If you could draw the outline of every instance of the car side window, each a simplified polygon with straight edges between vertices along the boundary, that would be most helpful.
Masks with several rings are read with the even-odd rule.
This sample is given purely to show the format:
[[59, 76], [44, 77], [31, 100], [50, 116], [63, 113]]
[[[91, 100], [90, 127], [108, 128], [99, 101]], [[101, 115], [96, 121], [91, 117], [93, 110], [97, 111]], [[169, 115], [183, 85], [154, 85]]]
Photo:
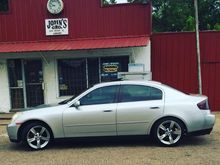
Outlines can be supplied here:
[[92, 91], [80, 99], [80, 105], [86, 105], [103, 104], [114, 103], [116, 99], [117, 92], [118, 86], [116, 85], [112, 86], [103, 87], [99, 88]]
[[140, 101], [157, 100], [161, 100], [163, 95], [161, 90], [153, 87], [140, 85], [122, 85], [120, 91], [120, 95], [119, 102], [127, 102]]

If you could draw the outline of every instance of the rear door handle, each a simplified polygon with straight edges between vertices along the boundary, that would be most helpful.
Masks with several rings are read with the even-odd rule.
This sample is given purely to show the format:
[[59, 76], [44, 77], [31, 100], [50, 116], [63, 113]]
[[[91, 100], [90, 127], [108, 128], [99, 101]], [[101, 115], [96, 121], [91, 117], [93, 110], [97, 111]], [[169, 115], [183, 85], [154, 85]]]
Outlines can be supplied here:
[[150, 109], [159, 109], [159, 107], [150, 107]]
[[105, 110], [102, 112], [112, 112], [112, 110]]

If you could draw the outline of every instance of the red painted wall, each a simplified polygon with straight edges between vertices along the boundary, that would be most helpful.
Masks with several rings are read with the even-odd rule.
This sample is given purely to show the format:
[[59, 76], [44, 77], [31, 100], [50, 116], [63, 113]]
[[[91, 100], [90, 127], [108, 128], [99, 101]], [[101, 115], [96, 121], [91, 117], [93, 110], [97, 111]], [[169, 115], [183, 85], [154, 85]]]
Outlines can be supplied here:
[[[145, 5], [141, 4], [124, 4], [114, 5], [106, 7], [101, 7], [101, 0], [63, 0], [64, 4], [64, 10], [60, 15], [54, 16], [49, 13], [46, 8], [47, 0], [9, 0], [9, 5], [10, 11], [5, 14], [0, 12], [0, 42], [28, 41], [57, 40], [75, 39], [84, 38], [88, 38], [107, 37], [149, 35], [151, 31], [151, 8], [150, 4]], [[59, 36], [45, 37], [45, 18], [69, 18], [69, 36]]]
[[[152, 35], [152, 65], [153, 79], [170, 85], [185, 92], [190, 93], [198, 93], [197, 66], [196, 48], [195, 33], [160, 33]], [[202, 68], [202, 73], [203, 93], [209, 97], [209, 102], [213, 111], [220, 111], [220, 75], [220, 32], [201, 32], [200, 35], [201, 56]]]

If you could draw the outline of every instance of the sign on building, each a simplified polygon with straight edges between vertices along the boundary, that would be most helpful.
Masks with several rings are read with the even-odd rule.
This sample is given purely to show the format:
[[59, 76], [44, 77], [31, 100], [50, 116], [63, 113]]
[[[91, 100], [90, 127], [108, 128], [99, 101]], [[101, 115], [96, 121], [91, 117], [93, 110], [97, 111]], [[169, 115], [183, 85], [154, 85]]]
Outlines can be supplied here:
[[69, 31], [68, 30], [68, 18], [60, 18], [58, 19], [45, 19], [45, 24], [46, 36], [59, 35], [68, 35]]
[[102, 74], [101, 72], [102, 81], [109, 81], [116, 80], [117, 78], [117, 74], [120, 70], [120, 67], [119, 62], [105, 62], [107, 63], [102, 63]]

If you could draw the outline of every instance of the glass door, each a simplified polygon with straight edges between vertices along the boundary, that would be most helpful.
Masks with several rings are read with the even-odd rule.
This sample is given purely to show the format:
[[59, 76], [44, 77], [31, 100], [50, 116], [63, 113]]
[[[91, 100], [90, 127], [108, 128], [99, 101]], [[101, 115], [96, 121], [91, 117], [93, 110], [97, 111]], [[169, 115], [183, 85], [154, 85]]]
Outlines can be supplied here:
[[24, 108], [24, 88], [22, 72], [22, 61], [20, 60], [8, 60], [8, 67], [9, 81], [10, 91], [11, 101], [11, 105], [12, 109], [17, 109]]
[[9, 81], [10, 89], [11, 101], [11, 105], [12, 109], [18, 109], [36, 106], [42, 104], [44, 104], [44, 95], [43, 86], [44, 88], [43, 79], [42, 64], [41, 60], [28, 60], [14, 59], [12, 60], [8, 60], [8, 67]]
[[44, 90], [43, 77], [42, 64], [41, 60], [26, 60], [22, 63], [24, 64], [25, 77], [26, 93], [26, 97], [27, 107], [31, 107], [36, 106], [42, 104], [44, 104], [44, 99], [43, 88]]

